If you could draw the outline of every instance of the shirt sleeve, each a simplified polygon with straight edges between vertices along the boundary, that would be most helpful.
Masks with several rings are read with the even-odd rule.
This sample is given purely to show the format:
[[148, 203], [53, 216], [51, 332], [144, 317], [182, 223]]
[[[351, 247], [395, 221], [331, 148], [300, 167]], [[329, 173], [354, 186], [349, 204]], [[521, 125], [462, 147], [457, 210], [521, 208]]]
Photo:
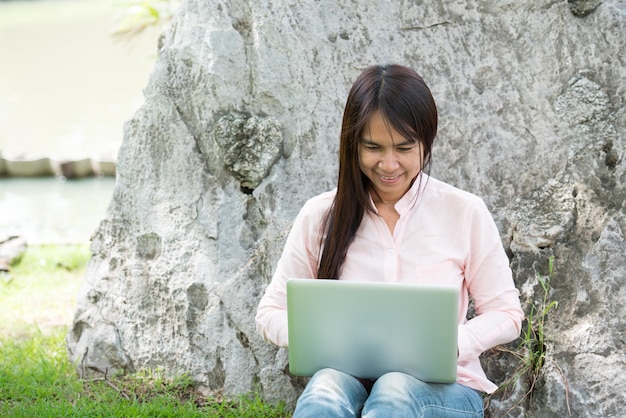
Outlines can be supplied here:
[[459, 364], [477, 358], [482, 352], [499, 344], [510, 342], [519, 336], [524, 314], [520, 306], [519, 293], [514, 284], [508, 258], [503, 248], [497, 228], [482, 199], [479, 206], [470, 214], [468, 222], [469, 244], [469, 252], [465, 268], [465, 282], [470, 295], [474, 302], [476, 317], [460, 325], [458, 334]]
[[316, 278], [317, 274], [320, 243], [320, 230], [323, 213], [317, 200], [311, 199], [302, 209], [296, 218], [288, 236], [286, 243], [271, 282], [266, 289], [264, 294], [259, 303], [255, 320], [258, 331], [265, 340], [281, 347], [288, 347], [287, 305], [286, 284], [288, 279], [295, 278]]

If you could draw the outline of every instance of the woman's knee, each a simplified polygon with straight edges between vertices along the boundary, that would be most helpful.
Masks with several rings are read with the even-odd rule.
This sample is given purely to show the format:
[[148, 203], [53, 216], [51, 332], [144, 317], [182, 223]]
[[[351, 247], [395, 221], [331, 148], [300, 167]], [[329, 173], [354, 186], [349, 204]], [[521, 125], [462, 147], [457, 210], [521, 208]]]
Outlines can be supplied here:
[[332, 369], [322, 369], [314, 374], [297, 402], [296, 409], [294, 413], [294, 417], [306, 416], [317, 417], [322, 416], [345, 417], [349, 416], [354, 417], [359, 413], [367, 397], [367, 393], [359, 381], [355, 378], [345, 373]]
[[373, 386], [369, 397], [363, 409], [363, 416], [383, 416], [379, 412], [396, 411], [396, 413], [402, 411], [411, 411], [406, 413], [408, 414], [413, 412], [415, 405], [415, 387], [420, 385], [420, 381], [408, 375], [401, 373], [392, 372], [382, 376], [377, 380]]
[[377, 379], [371, 391], [378, 394], [388, 396], [408, 396], [418, 387], [425, 383], [405, 373], [395, 372], [389, 372]]
[[394, 416], [436, 417], [440, 416], [461, 417], [482, 417], [482, 399], [478, 392], [458, 384], [437, 384], [424, 382], [402, 373], [390, 373], [379, 378], [375, 384], [363, 410], [363, 417], [374, 417], [383, 416], [391, 411], [396, 411]]
[[357, 379], [350, 375], [335, 369], [327, 368], [320, 370], [313, 375], [307, 387], [315, 388], [318, 390], [330, 390], [337, 393], [357, 391], [361, 386], [360, 382]]

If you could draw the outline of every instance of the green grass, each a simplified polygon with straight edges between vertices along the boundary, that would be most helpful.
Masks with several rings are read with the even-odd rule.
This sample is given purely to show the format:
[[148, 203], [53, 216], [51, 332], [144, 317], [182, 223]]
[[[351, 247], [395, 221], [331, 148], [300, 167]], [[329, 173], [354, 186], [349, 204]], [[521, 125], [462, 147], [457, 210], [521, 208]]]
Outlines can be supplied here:
[[198, 392], [189, 378], [182, 376], [172, 379], [166, 378], [160, 370], [143, 371], [130, 376], [109, 376], [98, 379], [79, 379], [67, 357], [64, 338], [71, 320], [76, 296], [89, 255], [88, 246], [43, 246], [29, 247], [20, 263], [7, 275], [0, 276], [0, 402], [0, 417], [275, 417], [288, 417], [289, 413], [284, 405], [267, 405], [255, 394], [232, 399], [207, 396]]
[[39, 330], [46, 333], [60, 326], [69, 325], [72, 317], [77, 293], [81, 283], [85, 267], [90, 257], [90, 253], [87, 245], [43, 245], [29, 247], [19, 263], [7, 274], [0, 274], [0, 334], [17, 337], [22, 334], [28, 335]]

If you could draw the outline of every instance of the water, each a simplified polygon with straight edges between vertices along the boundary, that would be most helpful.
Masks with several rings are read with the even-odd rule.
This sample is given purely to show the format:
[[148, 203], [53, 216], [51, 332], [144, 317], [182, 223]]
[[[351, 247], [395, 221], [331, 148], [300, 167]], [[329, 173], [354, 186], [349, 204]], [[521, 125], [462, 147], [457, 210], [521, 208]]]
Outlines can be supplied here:
[[[107, 159], [115, 158], [123, 137], [123, 125], [143, 103], [142, 89], [146, 84], [156, 56], [158, 30], [152, 30], [126, 42], [114, 39], [111, 34], [123, 11], [122, 2], [107, 0], [38, 0], [0, 2], [0, 152], [6, 156], [50, 156], [57, 159], [77, 159], [87, 157]], [[26, 236], [30, 242], [68, 241], [86, 241], [105, 214], [113, 189], [114, 179], [90, 179], [62, 182], [53, 178], [35, 179], [6, 179], [0, 179], [0, 237], [8, 233]]]
[[25, 237], [29, 244], [46, 243], [82, 243], [89, 242], [91, 236], [105, 215], [112, 193], [115, 180], [111, 178], [92, 178], [62, 182], [52, 177], [47, 178], [29, 179], [18, 178], [14, 179], [1, 179], [0, 184], [0, 239], [5, 235], [15, 235]]

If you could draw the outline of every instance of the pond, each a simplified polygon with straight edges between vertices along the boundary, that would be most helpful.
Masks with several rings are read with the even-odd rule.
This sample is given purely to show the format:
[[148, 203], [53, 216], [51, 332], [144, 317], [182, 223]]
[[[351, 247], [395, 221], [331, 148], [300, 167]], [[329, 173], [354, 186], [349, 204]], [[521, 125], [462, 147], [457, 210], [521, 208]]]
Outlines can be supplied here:
[[12, 178], [0, 180], [0, 239], [5, 235], [23, 236], [29, 244], [48, 243], [87, 243], [104, 216], [112, 195], [115, 180], [110, 177], [75, 180], [64, 182], [51, 177], [34, 179]]
[[[125, 11], [124, 3], [108, 0], [33, 0], [27, 1], [0, 1], [0, 50], [2, 54], [0, 69], [0, 152], [7, 157], [33, 157], [48, 156], [59, 160], [91, 157], [106, 160], [115, 159], [123, 137], [123, 125], [143, 103], [142, 91], [147, 82], [156, 56], [158, 33], [156, 28], [128, 40], [115, 39], [111, 33]], [[24, 179], [0, 178], [0, 236], [10, 233], [27, 235], [28, 241], [83, 241], [89, 237], [105, 213], [115, 182], [110, 178], [60, 182], [54, 178]]]

